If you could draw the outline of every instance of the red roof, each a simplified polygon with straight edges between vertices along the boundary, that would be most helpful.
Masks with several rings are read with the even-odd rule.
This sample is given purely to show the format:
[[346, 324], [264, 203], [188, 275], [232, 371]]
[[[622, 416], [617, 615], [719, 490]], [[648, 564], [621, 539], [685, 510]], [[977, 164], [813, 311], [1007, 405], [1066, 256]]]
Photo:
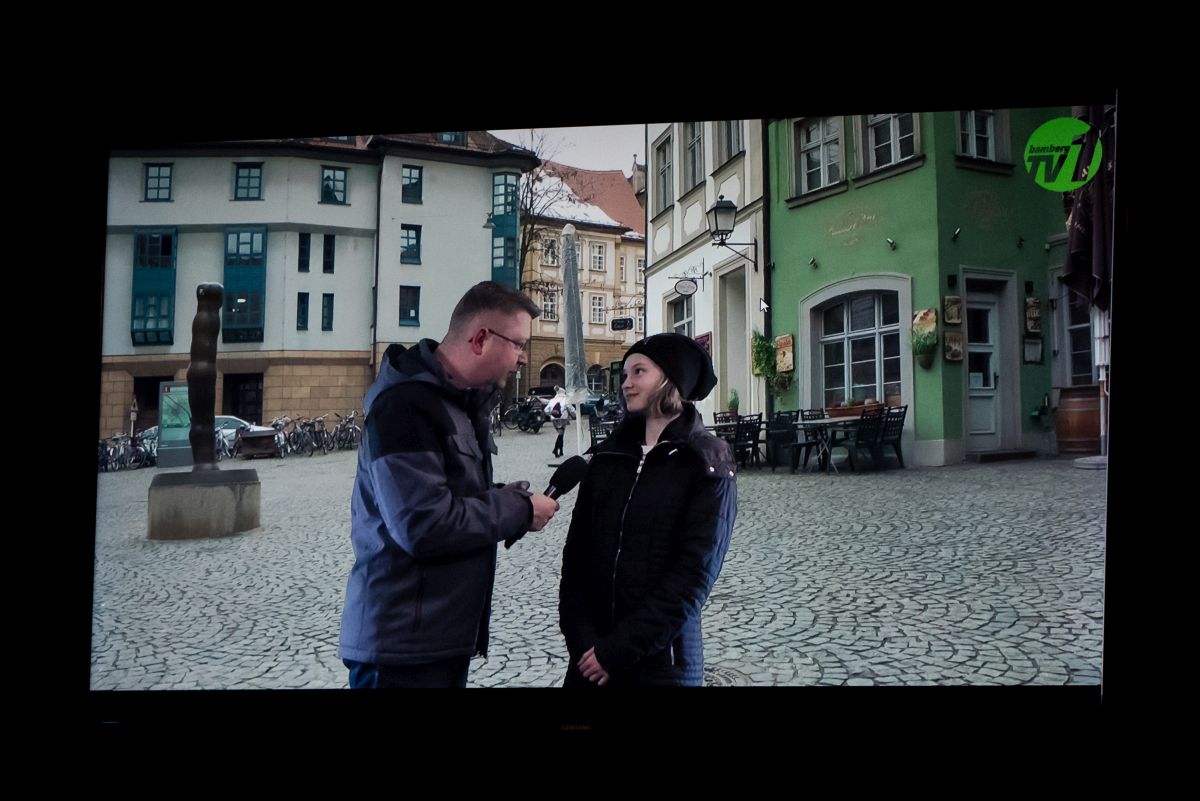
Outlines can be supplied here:
[[645, 237], [645, 211], [639, 203], [629, 181], [621, 170], [588, 170], [548, 161], [544, 164], [548, 170], [563, 179], [579, 199], [599, 207], [610, 217]]

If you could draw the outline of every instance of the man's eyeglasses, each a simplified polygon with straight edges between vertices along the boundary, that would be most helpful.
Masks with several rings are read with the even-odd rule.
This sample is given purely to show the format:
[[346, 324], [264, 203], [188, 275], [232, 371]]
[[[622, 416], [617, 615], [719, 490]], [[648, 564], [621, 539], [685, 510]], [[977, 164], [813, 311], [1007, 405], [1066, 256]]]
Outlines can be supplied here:
[[495, 329], [485, 328], [489, 333], [497, 336], [507, 341], [517, 347], [518, 350], [525, 352], [528, 346], [528, 341], [521, 343], [514, 340], [494, 330]]

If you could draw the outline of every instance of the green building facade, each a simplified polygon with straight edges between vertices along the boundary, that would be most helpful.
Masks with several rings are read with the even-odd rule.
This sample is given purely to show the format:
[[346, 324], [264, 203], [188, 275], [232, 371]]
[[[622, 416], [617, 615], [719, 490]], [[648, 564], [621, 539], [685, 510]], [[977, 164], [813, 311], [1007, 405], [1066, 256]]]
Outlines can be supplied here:
[[[1054, 277], [1065, 259], [1065, 220], [1062, 195], [1041, 188], [1026, 171], [1021, 154], [1031, 133], [1046, 120], [1071, 115], [1065, 108], [934, 112], [772, 120], [768, 126], [770, 193], [768, 262], [772, 262], [772, 336], [793, 335], [793, 382], [776, 400], [776, 409], [833, 407], [859, 400], [908, 406], [903, 445], [906, 464], [955, 464], [971, 452], [1025, 449], [1052, 451], [1055, 443], [1044, 416], [1033, 414], [1049, 396], [1055, 380], [1054, 359], [1070, 359], [1054, 329], [1059, 317], [1043, 319], [1062, 295]], [[936, 310], [936, 351], [922, 359], [913, 354], [914, 314]], [[955, 338], [961, 338], [961, 361], [952, 353]]]

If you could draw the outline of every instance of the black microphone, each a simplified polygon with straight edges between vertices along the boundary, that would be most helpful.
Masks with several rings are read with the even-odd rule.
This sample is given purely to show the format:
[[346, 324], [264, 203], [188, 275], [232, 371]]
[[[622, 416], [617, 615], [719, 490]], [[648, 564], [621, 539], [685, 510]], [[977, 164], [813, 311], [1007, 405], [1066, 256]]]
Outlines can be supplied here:
[[[588, 461], [579, 456], [575, 455], [563, 462], [556, 470], [550, 479], [549, 486], [543, 494], [552, 499], [557, 499], [574, 489], [581, 481], [586, 473], [589, 465]], [[525, 531], [505, 540], [505, 548], [509, 548], [523, 536]]]

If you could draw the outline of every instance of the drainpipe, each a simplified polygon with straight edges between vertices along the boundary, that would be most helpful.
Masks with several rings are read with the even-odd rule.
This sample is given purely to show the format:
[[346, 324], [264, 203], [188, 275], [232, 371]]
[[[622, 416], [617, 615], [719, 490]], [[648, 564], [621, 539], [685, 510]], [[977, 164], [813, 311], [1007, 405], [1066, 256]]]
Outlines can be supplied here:
[[[763, 193], [763, 201], [760, 205], [760, 212], [762, 216], [763, 248], [760, 258], [763, 275], [763, 289], [768, 308], [764, 313], [764, 335], [769, 339], [773, 339], [772, 326], [772, 274], [774, 267], [771, 256], [770, 220], [771, 194], [769, 146], [768, 127], [770, 121], [764, 118], [760, 125]], [[774, 410], [772, 387], [766, 386], [766, 418], [769, 420]]]
[[376, 359], [378, 339], [378, 288], [380, 264], [380, 251], [382, 234], [381, 221], [382, 183], [386, 153], [379, 159], [379, 169], [377, 177], [377, 212], [374, 261], [374, 281], [372, 289], [372, 315], [370, 352], [371, 382], [373, 382], [376, 374]]

